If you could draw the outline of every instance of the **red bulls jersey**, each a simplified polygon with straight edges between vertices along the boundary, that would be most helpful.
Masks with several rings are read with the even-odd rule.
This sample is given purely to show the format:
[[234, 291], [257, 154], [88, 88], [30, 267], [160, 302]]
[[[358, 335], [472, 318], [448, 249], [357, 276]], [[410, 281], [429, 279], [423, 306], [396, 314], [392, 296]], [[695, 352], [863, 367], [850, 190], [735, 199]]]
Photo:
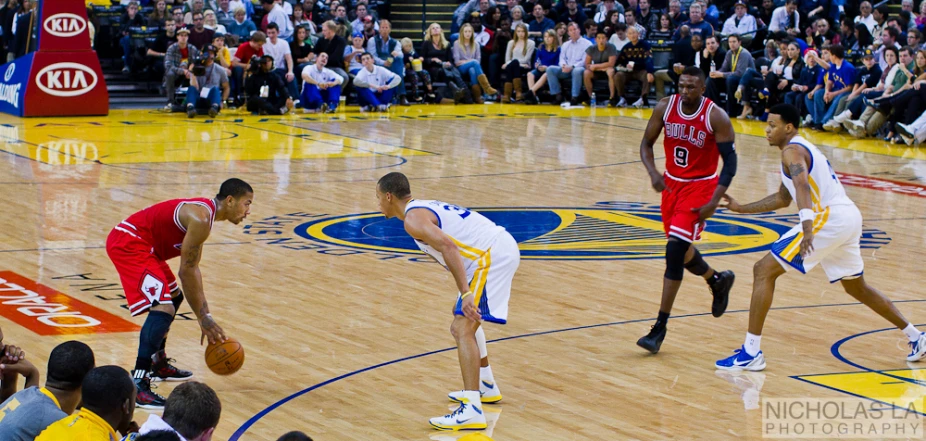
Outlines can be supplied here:
[[669, 177], [679, 180], [695, 180], [714, 176], [717, 172], [719, 153], [712, 128], [708, 117], [716, 104], [704, 96], [698, 109], [693, 115], [687, 115], [683, 112], [681, 97], [677, 94], [670, 97], [669, 104], [663, 117], [664, 121], [664, 144], [666, 159], [666, 172]]
[[167, 260], [179, 256], [181, 252], [181, 246], [186, 233], [186, 228], [181, 224], [179, 216], [180, 208], [186, 204], [199, 205], [204, 207], [210, 212], [210, 229], [215, 216], [216, 208], [214, 200], [205, 198], [192, 198], [169, 200], [155, 204], [132, 215], [114, 228], [142, 240], [152, 246], [155, 256], [162, 260]]

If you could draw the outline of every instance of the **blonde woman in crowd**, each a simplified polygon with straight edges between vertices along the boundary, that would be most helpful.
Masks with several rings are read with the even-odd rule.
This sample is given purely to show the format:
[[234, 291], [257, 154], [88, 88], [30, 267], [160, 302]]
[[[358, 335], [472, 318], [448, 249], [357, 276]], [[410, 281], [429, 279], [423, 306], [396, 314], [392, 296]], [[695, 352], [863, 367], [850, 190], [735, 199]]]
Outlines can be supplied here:
[[424, 68], [428, 71], [433, 81], [444, 80], [452, 91], [455, 103], [461, 102], [467, 94], [465, 84], [458, 69], [453, 64], [454, 59], [450, 45], [443, 33], [441, 26], [437, 23], [432, 23], [425, 33], [421, 48], [420, 55], [423, 59]]
[[523, 99], [522, 90], [522, 76], [526, 74], [530, 68], [530, 64], [535, 50], [535, 45], [534, 41], [528, 38], [528, 27], [522, 23], [516, 26], [512, 40], [508, 42], [506, 52], [505, 63], [501, 66], [505, 73], [507, 80], [504, 85], [504, 89], [502, 103], [506, 103], [510, 102], [513, 89], [515, 96], [515, 101], [520, 103]]
[[493, 95], [497, 94], [497, 90], [491, 87], [481, 67], [481, 48], [475, 40], [473, 27], [468, 22], [461, 27], [459, 39], [454, 43], [452, 51], [454, 64], [462, 75], [469, 78], [471, 91], [474, 103], [481, 104], [484, 102], [482, 98], [483, 92], [489, 95]]

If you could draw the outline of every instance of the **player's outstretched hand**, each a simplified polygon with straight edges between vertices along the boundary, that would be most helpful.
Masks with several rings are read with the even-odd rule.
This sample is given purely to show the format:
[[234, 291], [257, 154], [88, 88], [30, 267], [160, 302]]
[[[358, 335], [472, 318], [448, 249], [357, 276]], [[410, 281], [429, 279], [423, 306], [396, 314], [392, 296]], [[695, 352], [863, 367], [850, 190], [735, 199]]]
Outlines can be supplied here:
[[733, 198], [725, 194], [721, 196], [723, 201], [719, 205], [720, 208], [724, 208], [729, 210], [733, 212], [740, 212], [740, 204]]
[[200, 320], [202, 332], [201, 341], [202, 346], [204, 339], [208, 339], [209, 345], [215, 344], [218, 342], [223, 342], [227, 339], [222, 329], [209, 314], [207, 315]]
[[655, 174], [651, 176], [651, 180], [652, 186], [655, 191], [660, 193], [665, 190], [665, 183], [664, 176], [660, 174], [655, 176]]
[[464, 298], [462, 302], [462, 311], [465, 317], [466, 317], [477, 322], [481, 321], [481, 316], [477, 310], [473, 300], [472, 296], [467, 297], [469, 298]]

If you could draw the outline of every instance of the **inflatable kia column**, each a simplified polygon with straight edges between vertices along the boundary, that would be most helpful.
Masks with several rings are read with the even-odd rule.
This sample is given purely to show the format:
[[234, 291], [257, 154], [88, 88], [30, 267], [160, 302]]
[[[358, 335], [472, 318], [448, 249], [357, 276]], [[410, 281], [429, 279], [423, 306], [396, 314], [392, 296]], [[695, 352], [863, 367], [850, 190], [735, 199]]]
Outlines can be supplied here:
[[21, 116], [74, 116], [107, 115], [109, 110], [109, 97], [97, 54], [92, 50], [84, 0], [39, 0], [32, 17], [38, 29], [37, 50], [0, 67], [0, 73], [3, 77], [0, 83], [0, 112]]

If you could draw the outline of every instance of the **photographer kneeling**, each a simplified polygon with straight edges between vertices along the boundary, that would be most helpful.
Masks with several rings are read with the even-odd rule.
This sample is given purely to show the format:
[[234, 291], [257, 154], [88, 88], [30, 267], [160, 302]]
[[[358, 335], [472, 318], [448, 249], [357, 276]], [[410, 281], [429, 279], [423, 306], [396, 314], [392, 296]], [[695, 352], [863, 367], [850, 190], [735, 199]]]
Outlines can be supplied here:
[[247, 111], [268, 115], [282, 115], [288, 113], [294, 106], [293, 100], [289, 97], [286, 86], [280, 76], [273, 72], [274, 68], [274, 60], [272, 56], [265, 55], [259, 59], [253, 56], [250, 63], [249, 75], [246, 81], [247, 105]]
[[198, 109], [208, 109], [209, 116], [214, 118], [224, 106], [230, 91], [226, 69], [221, 66], [215, 64], [215, 60], [217, 49], [211, 44], [204, 47], [202, 60], [193, 67], [187, 75], [191, 82], [187, 95], [185, 106], [189, 118], [195, 117]]

